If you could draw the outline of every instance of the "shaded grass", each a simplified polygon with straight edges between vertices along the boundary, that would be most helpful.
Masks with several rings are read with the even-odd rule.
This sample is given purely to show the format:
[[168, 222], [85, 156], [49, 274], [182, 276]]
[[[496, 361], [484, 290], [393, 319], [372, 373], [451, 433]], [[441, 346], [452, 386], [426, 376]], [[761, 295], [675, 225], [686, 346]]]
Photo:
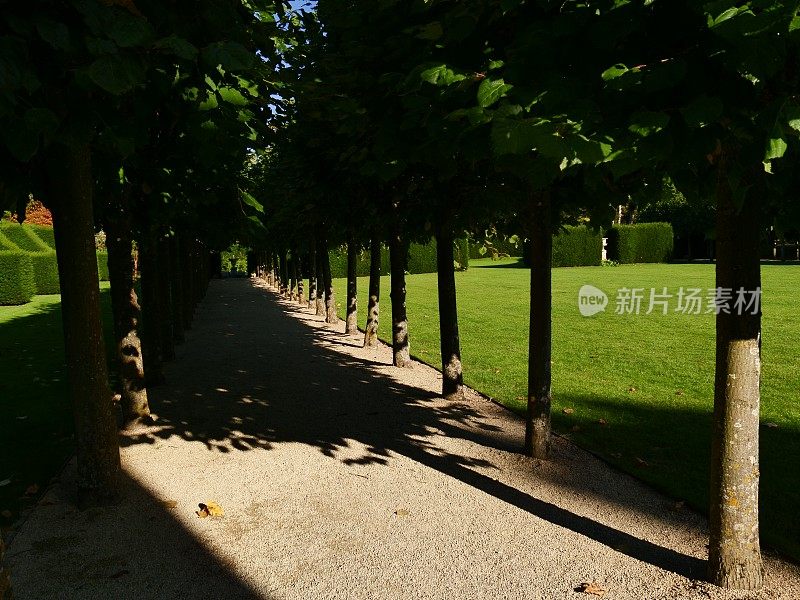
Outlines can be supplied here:
[[[0, 516], [0, 525], [8, 526], [31, 499], [24, 496], [29, 486], [36, 485], [43, 488], [69, 456], [74, 453], [74, 426], [67, 388], [60, 305], [60, 295], [37, 296], [27, 305], [0, 308], [0, 424], [0, 482], [9, 479], [9, 484], [0, 486], [0, 511], [9, 511], [11, 516]], [[111, 340], [113, 327], [108, 283], [100, 283], [103, 323], [106, 340]]]
[[[707, 511], [714, 367], [714, 315], [646, 314], [620, 316], [613, 313], [617, 288], [668, 288], [672, 294], [680, 287], [710, 288], [714, 286], [714, 265], [632, 265], [554, 269], [553, 274], [553, 417], [555, 430], [614, 465], [703, 512]], [[800, 324], [795, 306], [795, 293], [800, 287], [800, 266], [767, 265], [763, 267], [764, 306], [761, 465], [761, 521], [764, 540], [773, 547], [800, 560], [800, 520], [795, 509], [800, 503], [800, 409], [798, 401]], [[467, 272], [456, 274], [465, 383], [523, 415], [527, 382], [527, 352], [529, 271], [512, 259], [503, 261], [475, 260]], [[436, 274], [408, 276], [408, 302], [411, 352], [429, 364], [440, 367]], [[610, 296], [607, 311], [587, 319], [579, 315], [577, 303], [578, 289], [585, 284], [594, 284]], [[383, 308], [379, 332], [381, 339], [390, 340], [389, 277], [382, 278]], [[365, 320], [368, 279], [359, 279], [359, 319]], [[344, 279], [335, 282], [338, 303], [344, 306]], [[565, 415], [565, 407], [575, 411]]]

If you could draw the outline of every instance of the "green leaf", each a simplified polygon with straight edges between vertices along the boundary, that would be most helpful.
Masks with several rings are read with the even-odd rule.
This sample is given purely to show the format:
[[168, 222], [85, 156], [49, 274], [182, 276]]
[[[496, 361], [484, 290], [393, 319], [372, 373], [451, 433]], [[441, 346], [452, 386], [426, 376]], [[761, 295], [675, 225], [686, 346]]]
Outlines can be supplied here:
[[630, 71], [624, 64], [618, 63], [604, 71], [601, 76], [604, 81], [609, 81], [618, 77], [622, 76]]
[[123, 48], [127, 48], [147, 45], [154, 38], [154, 32], [152, 27], [146, 19], [127, 12], [117, 11], [118, 16], [110, 21], [106, 34], [119, 46]]
[[435, 85], [449, 85], [458, 81], [462, 81], [467, 78], [462, 74], [458, 74], [446, 65], [438, 65], [422, 71], [420, 77], [422, 80]]
[[235, 106], [245, 106], [249, 103], [240, 91], [234, 88], [228, 87], [219, 87], [218, 92], [223, 101], [224, 101]]
[[144, 74], [140, 65], [133, 59], [118, 55], [101, 56], [89, 66], [87, 73], [91, 80], [101, 88], [115, 95], [119, 95], [131, 90], [142, 82]]
[[716, 97], [710, 97], [704, 94], [697, 98], [687, 106], [680, 110], [687, 125], [693, 128], [701, 128], [711, 123], [716, 121], [722, 116], [724, 108], [720, 99]]
[[199, 52], [196, 47], [183, 38], [173, 34], [156, 42], [155, 47], [185, 60], [194, 60]]
[[253, 208], [259, 213], [264, 213], [264, 209], [263, 205], [256, 200], [250, 193], [245, 190], [240, 189], [241, 197], [243, 202], [252, 208]]
[[660, 131], [668, 124], [670, 117], [666, 114], [662, 112], [640, 111], [635, 113], [631, 117], [631, 123], [627, 129], [632, 132], [644, 137]]
[[774, 159], [781, 158], [785, 153], [788, 148], [787, 142], [782, 132], [777, 128], [773, 132], [771, 136], [767, 141], [764, 158], [764, 161], [770, 161]]
[[416, 37], [425, 40], [436, 40], [442, 37], [443, 33], [443, 29], [441, 23], [437, 21], [435, 21], [419, 27], [419, 32]]
[[784, 107], [783, 114], [786, 124], [792, 129], [797, 132], [800, 132], [800, 106], [793, 104]]
[[477, 100], [480, 107], [488, 107], [495, 103], [509, 91], [513, 86], [505, 83], [503, 79], [492, 80], [487, 78], [482, 81], [478, 89], [477, 96]]
[[202, 56], [205, 62], [213, 67], [220, 65], [227, 71], [237, 71], [249, 69], [253, 64], [255, 60], [255, 55], [242, 45], [235, 42], [220, 42], [210, 45], [202, 50]]

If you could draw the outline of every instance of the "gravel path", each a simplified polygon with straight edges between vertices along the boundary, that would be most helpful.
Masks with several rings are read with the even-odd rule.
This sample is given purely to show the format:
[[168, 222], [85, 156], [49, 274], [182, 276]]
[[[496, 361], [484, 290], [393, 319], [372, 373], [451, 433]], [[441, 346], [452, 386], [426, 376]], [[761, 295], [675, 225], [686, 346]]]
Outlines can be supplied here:
[[[437, 396], [440, 374], [423, 364], [404, 371], [391, 367], [391, 349], [363, 350], [358, 337], [347, 337], [297, 306], [282, 300], [254, 280], [214, 280], [176, 361], [166, 370], [169, 384], [151, 391], [151, 404], [159, 417], [155, 425], [122, 435], [126, 495], [118, 506], [79, 512], [70, 505], [73, 467], [67, 467], [13, 538], [8, 552], [17, 599], [78, 598], [124, 598], [403, 599], [407, 598], [482, 599], [592, 598], [574, 590], [583, 582], [597, 582], [611, 599], [700, 598], [797, 598], [800, 593], [800, 569], [774, 558], [767, 559], [767, 587], [758, 595], [728, 594], [692, 578], [702, 577], [707, 532], [704, 520], [559, 438], [551, 462], [537, 462], [515, 453], [525, 430], [520, 419], [474, 393], [462, 404], [447, 403]], [[201, 519], [193, 512], [204, 501], [218, 501], [226, 515]]]

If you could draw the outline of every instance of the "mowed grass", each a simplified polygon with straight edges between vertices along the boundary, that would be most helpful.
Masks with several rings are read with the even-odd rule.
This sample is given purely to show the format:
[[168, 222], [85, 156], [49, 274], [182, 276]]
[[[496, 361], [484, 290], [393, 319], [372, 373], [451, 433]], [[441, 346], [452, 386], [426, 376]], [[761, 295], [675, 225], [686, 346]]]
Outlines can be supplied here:
[[[36, 492], [25, 495], [31, 486], [43, 488], [74, 451], [74, 425], [68, 396], [59, 295], [35, 296], [32, 302], [21, 306], [0, 306], [0, 423], [0, 526], [7, 526], [17, 518], [19, 511], [36, 498]], [[111, 340], [112, 322], [108, 282], [100, 282], [105, 338]]]
[[[649, 289], [666, 287], [675, 295], [680, 287], [714, 288], [714, 265], [627, 265], [612, 267], [559, 268], [553, 270], [553, 417], [555, 430], [621, 469], [701, 511], [707, 511], [714, 368], [714, 315], [645, 314], [648, 300], [643, 301], [642, 315], [614, 315], [616, 290], [623, 287]], [[800, 560], [800, 520], [796, 509], [800, 504], [800, 325], [796, 298], [800, 285], [800, 266], [769, 265], [763, 267], [763, 366], [761, 452], [761, 525], [766, 544]], [[462, 353], [465, 383], [518, 412], [524, 414], [527, 383], [527, 339], [529, 315], [529, 270], [513, 259], [501, 261], [473, 260], [468, 271], [456, 275]], [[440, 368], [436, 274], [407, 276], [409, 326], [412, 355]], [[606, 312], [587, 318], [578, 312], [578, 291], [583, 284], [592, 284], [610, 295]], [[381, 339], [390, 340], [389, 277], [382, 278]], [[359, 279], [359, 326], [365, 320], [368, 279]], [[343, 307], [345, 280], [335, 280], [337, 302]]]

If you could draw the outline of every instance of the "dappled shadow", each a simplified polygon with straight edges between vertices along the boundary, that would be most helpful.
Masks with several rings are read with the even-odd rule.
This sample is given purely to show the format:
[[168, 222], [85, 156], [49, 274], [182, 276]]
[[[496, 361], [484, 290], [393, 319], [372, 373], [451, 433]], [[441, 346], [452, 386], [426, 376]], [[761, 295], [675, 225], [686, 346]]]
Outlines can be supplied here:
[[[434, 392], [405, 384], [381, 371], [380, 363], [344, 354], [327, 344], [325, 340], [348, 344], [349, 340], [332, 330], [314, 327], [297, 318], [287, 318], [286, 309], [297, 311], [297, 306], [281, 300], [246, 281], [212, 282], [210, 301], [204, 304], [176, 362], [167, 368], [168, 385], [151, 391], [150, 402], [158, 417], [156, 426], [136, 431], [122, 438], [123, 446], [160, 443], [173, 437], [204, 444], [209, 451], [222, 453], [268, 450], [285, 443], [302, 443], [348, 465], [387, 464], [392, 454], [402, 455], [538, 517], [599, 542], [629, 556], [688, 577], [702, 576], [701, 560], [661, 546], [560, 507], [490, 476], [501, 471], [498, 466], [472, 452], [454, 452], [436, 443], [438, 438], [458, 438], [481, 447], [513, 451], [520, 443], [474, 406], [442, 402]], [[568, 478], [554, 478], [556, 484], [580, 490], [586, 485]], [[635, 491], [611, 501], [636, 504]], [[322, 321], [300, 307], [303, 320]], [[364, 451], [353, 457], [353, 440]]]

